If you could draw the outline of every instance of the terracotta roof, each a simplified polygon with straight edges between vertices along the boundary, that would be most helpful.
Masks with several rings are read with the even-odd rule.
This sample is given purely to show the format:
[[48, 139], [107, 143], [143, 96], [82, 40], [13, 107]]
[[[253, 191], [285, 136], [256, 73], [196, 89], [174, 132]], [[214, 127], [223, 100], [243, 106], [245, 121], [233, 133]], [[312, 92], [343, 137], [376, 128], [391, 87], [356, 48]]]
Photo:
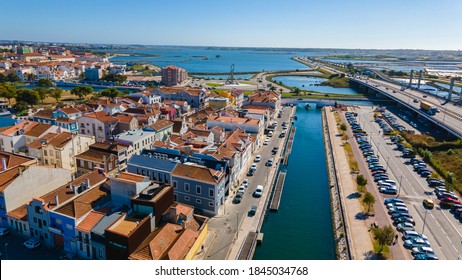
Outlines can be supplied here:
[[61, 148], [71, 141], [72, 134], [69, 132], [62, 132], [55, 137], [51, 139], [47, 144], [56, 148]]
[[137, 119], [132, 116], [121, 115], [117, 115], [116, 118], [119, 121], [117, 122], [124, 123], [130, 123], [134, 118], [135, 120]]
[[45, 204], [48, 204], [48, 209], [53, 209], [58, 206], [55, 200], [58, 196], [58, 204], [61, 205], [65, 203], [70, 199], [76, 196], [75, 192], [69, 186], [78, 186], [83, 183], [85, 183], [88, 178], [90, 181], [90, 186], [93, 187], [101, 184], [107, 180], [106, 176], [103, 174], [101, 174], [97, 171], [91, 171], [93, 172], [86, 173], [73, 181], [54, 190], [42, 196], [41, 198]]
[[[88, 150], [75, 156], [76, 159], [82, 159], [100, 163], [102, 163], [104, 162], [104, 158], [106, 157], [106, 161], [110, 159], [111, 156], [115, 156], [114, 155], [108, 152], [105, 152], [97, 150], [90, 149]], [[113, 167], [116, 168], [116, 166]]]
[[177, 203], [172, 207], [176, 208], [177, 217], [180, 214], [182, 214], [187, 217], [194, 211], [194, 208], [191, 206], [179, 203]]
[[152, 260], [160, 260], [170, 247], [178, 236], [182, 230], [182, 226], [168, 223], [163, 227], [161, 228], [159, 233], [155, 236], [149, 244], [149, 249]]
[[19, 166], [21, 167], [18, 167], [12, 168], [1, 173], [0, 174], [0, 192], [3, 192], [9, 184], [11, 184], [18, 176], [19, 178], [19, 173], [20, 171], [24, 171], [27, 168]]
[[55, 210], [56, 212], [78, 219], [90, 211], [97, 207], [98, 201], [105, 198], [110, 197], [109, 192], [102, 184], [89, 190], [81, 194], [81, 195], [56, 209]]
[[49, 119], [53, 119], [53, 110], [49, 109], [44, 109], [39, 111], [34, 114], [34, 117], [37, 117]]
[[108, 115], [105, 112], [101, 111], [97, 111], [99, 112], [95, 112], [83, 115], [82, 117], [86, 117], [93, 118], [105, 123], [106, 122], [117, 122], [117, 119], [113, 117]]
[[26, 204], [23, 205], [7, 213], [7, 216], [11, 217], [15, 219], [20, 220], [27, 221], [27, 209]]
[[186, 228], [168, 252], [168, 259], [171, 260], [183, 260], [191, 249], [197, 239], [198, 235], [199, 237], [199, 232]]
[[52, 125], [51, 124], [39, 123], [31, 129], [25, 133], [26, 136], [39, 137], [52, 127]]
[[212, 132], [209, 130], [205, 130], [193, 129], [189, 129], [189, 131], [193, 133], [197, 136], [208, 137]]
[[56, 122], [59, 123], [72, 123], [77, 122], [77, 120], [68, 118], [61, 117], [57, 117], [59, 118], [56, 118]]
[[218, 126], [214, 126], [216, 127], [211, 128], [211, 130], [215, 130], [221, 132], [225, 131], [224, 130], [224, 129]]
[[221, 181], [224, 177], [224, 173], [220, 171], [197, 165], [193, 165], [178, 163], [172, 173], [174, 175], [193, 179], [194, 180], [204, 181], [210, 183], [215, 184]]
[[12, 126], [7, 129], [2, 131], [1, 134], [6, 135], [12, 135], [16, 133], [21, 129], [26, 133], [34, 127], [40, 123], [38, 123], [36, 122], [26, 121], [13, 126]]
[[136, 174], [128, 172], [123, 172], [119, 174], [117, 178], [133, 182], [141, 182], [146, 181], [146, 180], [148, 177], [141, 175]]
[[25, 156], [24, 156], [13, 154], [6, 152], [0, 151], [0, 164], [4, 158], [6, 163], [6, 168], [0, 165], [0, 173], [4, 169], [8, 169], [19, 166], [20, 165], [30, 165], [36, 163], [37, 163], [37, 159]]
[[90, 144], [90, 148], [94, 148], [106, 150], [111, 151], [119, 151], [127, 148], [127, 147], [118, 143], [102, 142], [98, 142], [91, 145]]
[[29, 144], [27, 144], [27, 147], [31, 149], [40, 149], [42, 146], [42, 141], [46, 142], [47, 143], [52, 139], [58, 135], [59, 134], [53, 133], [48, 133], [43, 136], [39, 138], [34, 140], [34, 141]]
[[63, 107], [65, 108], [60, 108], [61, 111], [67, 114], [74, 114], [79, 113], [81, 112], [77, 109], [72, 107]]
[[156, 122], [150, 125], [150, 127], [151, 127], [157, 131], [159, 131], [166, 128], [170, 126], [173, 126], [173, 122], [166, 120], [157, 120]]
[[108, 211], [103, 212], [99, 212], [103, 209], [99, 209], [101, 210], [99, 211], [92, 210], [76, 227], [76, 229], [82, 231], [86, 232], [90, 232], [93, 227], [105, 216]]

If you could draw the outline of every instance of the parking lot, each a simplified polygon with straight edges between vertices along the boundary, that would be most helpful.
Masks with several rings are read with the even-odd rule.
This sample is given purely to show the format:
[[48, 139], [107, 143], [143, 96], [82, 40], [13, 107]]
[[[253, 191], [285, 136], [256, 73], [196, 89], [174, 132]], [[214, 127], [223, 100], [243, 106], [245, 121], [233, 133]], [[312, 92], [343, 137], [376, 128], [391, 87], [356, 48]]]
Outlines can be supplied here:
[[[374, 182], [377, 193], [383, 193], [376, 196], [382, 203], [384, 210], [392, 214], [400, 210], [392, 201], [384, 202], [386, 198], [398, 197], [403, 200], [396, 203], [403, 203], [406, 208], [403, 212], [409, 213], [409, 219], [402, 219], [395, 223], [396, 229], [404, 230], [412, 230], [425, 235], [420, 238], [416, 247], [426, 247], [427, 243], [420, 241], [424, 237], [428, 237], [428, 243], [439, 259], [459, 259], [462, 251], [462, 225], [456, 216], [456, 210], [444, 209], [449, 207], [441, 207], [440, 201], [435, 192], [434, 188], [430, 187], [426, 178], [432, 171], [425, 172], [427, 167], [423, 165], [415, 170], [414, 164], [419, 164], [419, 162], [411, 163], [413, 152], [396, 144], [400, 141], [392, 141], [389, 136], [383, 136], [385, 126], [374, 117], [374, 112], [369, 109], [357, 111], [358, 115], [351, 127], [357, 131], [362, 130], [367, 131], [367, 136], [358, 135], [358, 141], [357, 149], [364, 155], [364, 159], [357, 159], [367, 166], [369, 170], [367, 177]], [[424, 199], [431, 199], [434, 203], [433, 209], [424, 206]], [[387, 125], [393, 129], [391, 123], [387, 120]], [[389, 223], [394, 223], [389, 216]], [[394, 117], [391, 113], [388, 117]], [[380, 179], [383, 183], [377, 183]], [[406, 249], [412, 250], [412, 246]], [[369, 155], [369, 162], [366, 161]]]

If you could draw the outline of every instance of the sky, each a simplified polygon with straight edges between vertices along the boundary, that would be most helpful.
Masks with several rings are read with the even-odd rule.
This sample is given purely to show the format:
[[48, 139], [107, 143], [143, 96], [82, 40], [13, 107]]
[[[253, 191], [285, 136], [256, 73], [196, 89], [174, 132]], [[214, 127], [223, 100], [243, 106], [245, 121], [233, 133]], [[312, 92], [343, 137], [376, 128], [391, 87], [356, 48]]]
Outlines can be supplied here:
[[172, 1], [134, 0], [80, 0], [76, 1], [46, 0], [39, 1], [33, 0], [9, 1], [0, 0], [3, 13], [0, 19], [0, 40], [13, 40], [80, 43], [211, 46], [261, 47], [317, 48], [390, 49], [426, 49], [455, 50], [462, 49], [462, 1], [446, 0], [386, 0], [382, 1], [336, 0], [264, 0], [234, 0], [230, 1], [208, 0], [176, 0]]

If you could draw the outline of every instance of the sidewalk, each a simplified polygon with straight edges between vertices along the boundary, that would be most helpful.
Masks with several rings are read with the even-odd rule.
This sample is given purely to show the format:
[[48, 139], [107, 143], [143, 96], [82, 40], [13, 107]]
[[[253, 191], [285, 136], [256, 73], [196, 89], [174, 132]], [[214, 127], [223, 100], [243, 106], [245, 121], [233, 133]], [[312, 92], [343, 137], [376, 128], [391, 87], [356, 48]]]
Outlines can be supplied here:
[[333, 148], [333, 154], [339, 176], [338, 180], [341, 188], [341, 195], [345, 210], [349, 232], [347, 233], [350, 237], [351, 243], [350, 248], [353, 259], [358, 260], [370, 259], [373, 254], [373, 249], [372, 240], [368, 230], [370, 222], [366, 219], [359, 218], [364, 211], [363, 210], [358, 197], [356, 183], [351, 174], [346, 154], [343, 148], [341, 137], [337, 136], [336, 121], [333, 113], [326, 107], [326, 117], [330, 130], [330, 136]]

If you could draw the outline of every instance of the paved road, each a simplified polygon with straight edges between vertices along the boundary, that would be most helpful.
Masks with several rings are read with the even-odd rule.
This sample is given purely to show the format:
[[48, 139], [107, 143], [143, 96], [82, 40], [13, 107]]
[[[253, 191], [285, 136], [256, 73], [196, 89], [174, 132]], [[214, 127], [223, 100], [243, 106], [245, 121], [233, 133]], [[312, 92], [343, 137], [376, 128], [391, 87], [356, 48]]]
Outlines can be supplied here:
[[462, 224], [447, 210], [441, 209], [437, 204], [433, 210], [426, 212], [422, 204], [423, 199], [430, 198], [437, 202], [436, 196], [432, 193], [433, 189], [428, 186], [425, 179], [420, 177], [413, 169], [406, 159], [401, 157], [399, 151], [395, 150], [396, 146], [389, 141], [389, 137], [385, 137], [379, 134], [380, 127], [373, 120], [373, 115], [372, 111], [362, 110], [359, 115], [358, 120], [364, 129], [369, 132], [369, 137], [375, 150], [380, 156], [380, 160], [383, 166], [387, 168], [388, 173], [391, 179], [401, 182], [398, 187], [402, 188], [399, 193], [400, 197], [404, 198], [413, 217], [416, 222], [416, 230], [423, 233], [428, 236], [431, 244], [440, 259], [445, 259], [454, 260], [462, 256]]
[[[227, 199], [222, 213], [210, 219], [209, 226], [210, 234], [214, 236], [214, 239], [206, 250], [206, 255], [203, 259], [214, 260], [223, 260], [227, 259], [228, 254], [233, 243], [237, 237], [237, 233], [236, 229], [240, 227], [239, 233], [241, 240], [248, 232], [249, 228], [241, 228], [242, 223], [244, 218], [248, 218], [247, 215], [252, 205], [261, 205], [268, 194], [269, 190], [268, 182], [271, 169], [277, 169], [277, 160], [272, 168], [265, 166], [266, 161], [271, 157], [276, 157], [270, 153], [274, 146], [280, 146], [277, 156], [279, 157], [284, 138], [279, 138], [279, 135], [282, 130], [282, 121], [288, 122], [291, 110], [286, 107], [282, 118], [275, 119], [280, 123], [276, 128], [276, 132], [271, 139], [269, 145], [264, 145], [258, 148], [252, 157], [252, 160], [248, 163], [248, 167], [243, 169], [240, 182], [245, 178], [249, 178], [249, 185], [245, 193], [243, 200], [238, 204], [233, 204], [234, 192], [238, 190], [230, 191], [230, 195]], [[254, 175], [249, 177], [245, 176], [257, 153], [261, 155], [261, 160], [257, 165], [257, 170]], [[265, 195], [260, 198], [256, 198], [252, 196], [258, 184], [264, 186]], [[255, 220], [259, 215], [255, 215]], [[259, 209], [260, 213], [263, 209]], [[241, 245], [236, 243], [236, 246]]]
[[33, 250], [29, 250], [23, 246], [23, 241], [27, 240], [12, 233], [7, 235], [0, 238], [0, 260], [5, 260], [59, 260], [59, 257], [64, 256], [64, 251], [58, 248], [49, 248], [43, 245], [40, 247]]
[[[385, 92], [418, 111], [424, 115], [439, 122], [444, 125], [455, 131], [460, 135], [462, 135], [462, 107], [451, 103], [446, 103], [441, 99], [430, 94], [429, 94], [424, 98], [422, 93], [418, 91], [408, 89], [401, 91], [399, 86], [394, 84], [382, 81], [370, 79], [366, 80], [356, 79], [355, 80], [361, 83], [365, 83]], [[430, 116], [420, 111], [420, 101], [425, 101], [431, 103], [440, 109], [441, 112], [433, 116]], [[417, 98], [417, 103], [412, 101]]]

